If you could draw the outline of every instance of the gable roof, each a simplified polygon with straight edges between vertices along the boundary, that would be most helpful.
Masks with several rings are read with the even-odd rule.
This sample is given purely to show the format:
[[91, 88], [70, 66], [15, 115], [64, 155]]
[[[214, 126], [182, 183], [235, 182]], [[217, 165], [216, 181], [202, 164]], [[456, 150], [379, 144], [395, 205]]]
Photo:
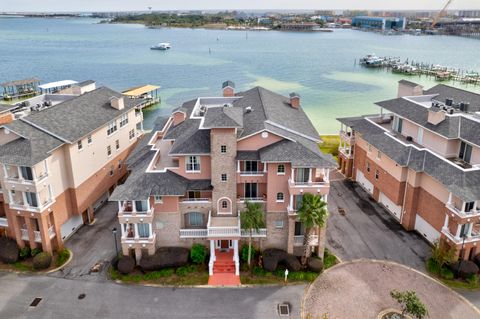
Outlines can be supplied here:
[[243, 109], [239, 108], [231, 107], [213, 107], [207, 109], [204, 119], [203, 128], [239, 128], [243, 127]]

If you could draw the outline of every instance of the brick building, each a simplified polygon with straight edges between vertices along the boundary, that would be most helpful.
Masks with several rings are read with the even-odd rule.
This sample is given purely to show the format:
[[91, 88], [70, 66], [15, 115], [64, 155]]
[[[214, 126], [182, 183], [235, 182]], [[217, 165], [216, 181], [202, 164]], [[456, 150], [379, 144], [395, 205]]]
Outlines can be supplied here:
[[341, 123], [339, 155], [339, 168], [345, 175], [355, 180], [372, 195], [375, 200], [383, 204], [406, 230], [415, 230], [432, 243], [439, 240], [457, 248], [457, 255], [470, 260], [480, 251], [477, 247], [480, 243], [480, 95], [472, 92], [440, 84], [426, 90], [418, 84], [402, 80], [399, 83], [397, 98], [376, 103], [382, 109], [379, 115], [338, 119]]
[[135, 145], [138, 137], [143, 134], [142, 127], [142, 113], [138, 108], [143, 100], [126, 98], [119, 93], [105, 87], [96, 88], [93, 81], [86, 81], [75, 86], [76, 91], [59, 94], [44, 94], [25, 101], [7, 109], [9, 113], [0, 127], [0, 191], [0, 229], [10, 237], [15, 239], [20, 247], [28, 246], [32, 248], [38, 247], [48, 252], [62, 247], [64, 240], [85, 223], [93, 222], [95, 210], [106, 201], [117, 183], [126, 173], [124, 161]]
[[[332, 158], [321, 153], [318, 147], [319, 135], [302, 109], [299, 95], [295, 94], [285, 97], [260, 87], [237, 93], [232, 82], [228, 81], [223, 84], [223, 97], [200, 97], [184, 103], [168, 117], [158, 119], [151, 134], [142, 140], [126, 162], [130, 173], [126, 183], [117, 187], [110, 199], [119, 203], [119, 221], [121, 225], [123, 253], [135, 256], [138, 261], [145, 254], [153, 254], [159, 246], [178, 246], [189, 247], [194, 243], [201, 243], [210, 248], [210, 275], [214, 272], [216, 258], [227, 252], [231, 254], [237, 276], [239, 269], [239, 241], [248, 237], [248, 232], [240, 227], [240, 215], [246, 201], [262, 203], [265, 211], [266, 227], [254, 233], [255, 243], [261, 248], [280, 248], [292, 253], [301, 253], [304, 230], [297, 217], [296, 211], [304, 193], [309, 192], [321, 195], [326, 201], [329, 188], [329, 168], [334, 167], [335, 163]], [[310, 246], [318, 246], [318, 231], [311, 237]]]

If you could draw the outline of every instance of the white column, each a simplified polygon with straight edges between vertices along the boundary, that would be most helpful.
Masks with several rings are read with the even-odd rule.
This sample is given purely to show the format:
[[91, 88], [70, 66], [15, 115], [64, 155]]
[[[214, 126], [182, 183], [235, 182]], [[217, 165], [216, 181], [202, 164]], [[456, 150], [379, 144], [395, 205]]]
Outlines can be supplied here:
[[131, 202], [132, 204], [132, 212], [135, 213], [136, 211], [136, 205], [135, 201], [132, 200]]
[[11, 190], [8, 190], [9, 203], [12, 204], [13, 203], [13, 199], [12, 192]]
[[210, 253], [209, 270], [209, 274], [210, 276], [213, 275], [213, 268], [216, 257], [215, 254], [215, 245], [214, 240], [210, 240]]
[[449, 216], [447, 213], [445, 217], [444, 228], [447, 228], [448, 230]]
[[27, 204], [29, 205], [27, 201], [26, 195], [25, 192], [22, 191], [23, 205], [26, 206], [27, 206]]
[[472, 230], [473, 226], [473, 223], [470, 223], [468, 224], [467, 237], [471, 237]]
[[291, 171], [291, 180], [294, 181], [295, 180], [294, 177], [294, 169], [292, 166]]
[[37, 179], [36, 169], [33, 167], [31, 167], [32, 175], [33, 182], [34, 181], [38, 180]]
[[462, 225], [457, 225], [457, 231], [455, 236], [458, 240], [460, 238], [461, 226]]
[[325, 182], [329, 182], [329, 179], [330, 169], [326, 169], [326, 175]]
[[309, 172], [308, 183], [311, 184], [312, 182], [312, 173], [313, 169], [311, 168], [309, 168]]
[[[122, 238], [126, 237], [125, 230], [125, 224], [120, 224], [121, 234], [121, 238]], [[127, 226], [128, 228], [128, 223]]]
[[48, 167], [47, 160], [44, 160], [45, 172], [46, 174], [50, 173], [48, 171]]
[[19, 179], [23, 179], [23, 177], [21, 171], [20, 166], [17, 166], [17, 168]]
[[38, 193], [36, 192], [34, 193], [37, 201], [37, 207], [42, 207], [42, 203], [40, 202], [40, 198]]
[[118, 211], [121, 212], [122, 210], [122, 202], [120, 201], [118, 201]]
[[449, 193], [448, 202], [447, 203], [451, 205], [452, 203], [452, 193], [451, 192]]
[[264, 170], [263, 170], [265, 174], [267, 171], [267, 166], [268, 164], [267, 163], [263, 163], [264, 165]]
[[147, 224], [149, 225], [149, 237], [153, 237], [153, 230], [152, 223]]
[[238, 159], [237, 164], [237, 172], [240, 173], [240, 162]]
[[4, 178], [8, 178], [9, 177], [7, 172], [6, 165], [6, 164], [1, 165], [3, 166], [4, 176]]
[[234, 252], [235, 270], [235, 275], [239, 276], [239, 266], [238, 249], [238, 240], [234, 240], [233, 242], [234, 248]]
[[294, 199], [293, 194], [291, 194], [290, 197], [290, 201], [289, 205], [291, 210], [293, 210], [293, 197]]
[[137, 239], [139, 238], [138, 228], [138, 224], [136, 223], [132, 224], [134, 225], [134, 229], [135, 235], [134, 233], [134, 238]]

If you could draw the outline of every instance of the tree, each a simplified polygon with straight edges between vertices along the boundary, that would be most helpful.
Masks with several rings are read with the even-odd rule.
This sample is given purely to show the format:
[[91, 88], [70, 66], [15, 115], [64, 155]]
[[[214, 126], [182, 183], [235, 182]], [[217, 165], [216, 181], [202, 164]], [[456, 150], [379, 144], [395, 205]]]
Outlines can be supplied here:
[[252, 241], [253, 231], [257, 231], [265, 225], [263, 208], [261, 203], [254, 203], [247, 201], [245, 203], [245, 210], [242, 211], [240, 216], [242, 229], [246, 229], [249, 230], [248, 258], [247, 261], [249, 268], [251, 265], [251, 255]]
[[436, 262], [439, 267], [439, 269], [443, 268], [444, 265], [452, 264], [453, 263], [455, 259], [456, 251], [455, 247], [448, 247], [446, 244], [439, 241], [436, 241], [433, 246], [432, 249], [432, 256], [431, 258]]
[[399, 303], [402, 311], [402, 318], [407, 314], [411, 315], [416, 318], [419, 319], [425, 318], [428, 314], [428, 311], [426, 307], [420, 300], [416, 295], [415, 291], [407, 291], [401, 292], [397, 290], [392, 290], [390, 293], [391, 297]]
[[[300, 207], [298, 211], [298, 215], [299, 219], [303, 224], [305, 228], [304, 238], [303, 242], [304, 246], [304, 251], [301, 262], [304, 267], [307, 263], [307, 260], [310, 256], [310, 252], [311, 252], [309, 244], [312, 230], [317, 227], [319, 228], [319, 238], [320, 236], [320, 229], [325, 227], [328, 216], [329, 215], [326, 202], [322, 200], [321, 196], [309, 193], [305, 193], [302, 197], [302, 202]], [[322, 258], [324, 256], [318, 256]]]

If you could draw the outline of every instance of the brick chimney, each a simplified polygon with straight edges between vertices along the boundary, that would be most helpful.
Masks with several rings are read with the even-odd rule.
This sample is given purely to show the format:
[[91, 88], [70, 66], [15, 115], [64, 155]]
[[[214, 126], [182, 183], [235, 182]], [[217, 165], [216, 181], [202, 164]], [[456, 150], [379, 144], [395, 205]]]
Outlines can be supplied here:
[[293, 92], [289, 94], [290, 98], [290, 104], [292, 108], [298, 109], [300, 106], [300, 95], [294, 92]]
[[229, 80], [224, 82], [223, 82], [222, 86], [223, 94], [224, 97], [233, 97], [235, 93], [234, 91], [235, 87], [235, 83]]
[[124, 108], [124, 98], [122, 97], [116, 97], [114, 96], [110, 98], [110, 103], [111, 107], [112, 107], [118, 110], [123, 110]]
[[401, 80], [398, 82], [398, 86], [397, 97], [412, 96], [418, 96], [423, 95], [423, 86], [413, 82], [405, 80]]

